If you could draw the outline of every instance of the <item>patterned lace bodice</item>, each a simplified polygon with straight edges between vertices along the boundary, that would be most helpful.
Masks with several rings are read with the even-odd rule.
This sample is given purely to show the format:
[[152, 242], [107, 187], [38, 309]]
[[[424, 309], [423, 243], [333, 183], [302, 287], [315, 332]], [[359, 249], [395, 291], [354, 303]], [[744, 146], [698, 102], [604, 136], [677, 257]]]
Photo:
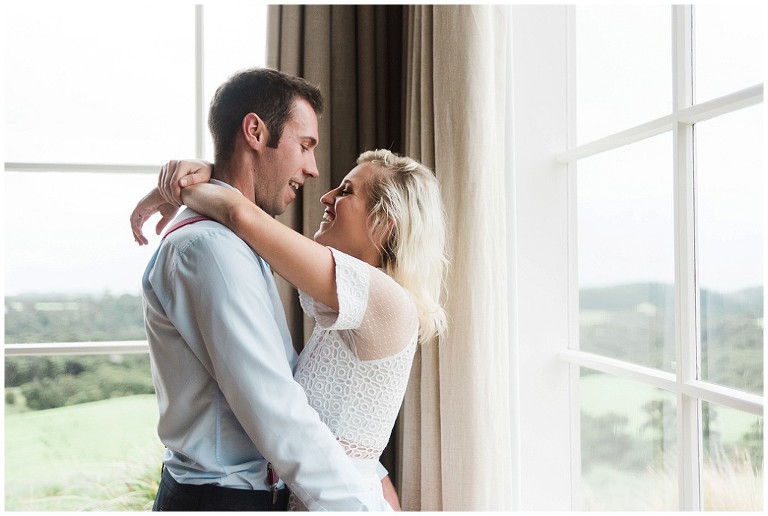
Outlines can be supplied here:
[[294, 376], [304, 389], [310, 404], [353, 459], [377, 460], [388, 441], [403, 399], [417, 342], [418, 318], [415, 305], [409, 294], [384, 272], [332, 248], [336, 266], [336, 280], [340, 311], [334, 311], [303, 293], [299, 296], [304, 311], [316, 320], [315, 329], [300, 356]]

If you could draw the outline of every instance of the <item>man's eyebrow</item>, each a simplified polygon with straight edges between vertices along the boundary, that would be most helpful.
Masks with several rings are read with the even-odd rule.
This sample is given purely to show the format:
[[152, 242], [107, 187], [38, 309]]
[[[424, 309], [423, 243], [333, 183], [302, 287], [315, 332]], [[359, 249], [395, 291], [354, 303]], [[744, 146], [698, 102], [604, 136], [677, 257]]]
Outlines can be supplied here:
[[310, 136], [304, 136], [306, 137], [302, 137], [302, 139], [309, 142], [310, 146], [314, 147], [317, 146], [318, 142], [319, 141], [315, 138]]

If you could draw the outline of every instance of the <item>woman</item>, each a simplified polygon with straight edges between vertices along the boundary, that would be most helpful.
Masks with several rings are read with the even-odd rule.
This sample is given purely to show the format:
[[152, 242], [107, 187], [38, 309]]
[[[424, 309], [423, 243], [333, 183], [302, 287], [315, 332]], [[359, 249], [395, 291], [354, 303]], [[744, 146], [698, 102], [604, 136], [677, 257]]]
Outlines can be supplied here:
[[[188, 207], [231, 228], [282, 276], [299, 290], [302, 309], [316, 320], [315, 329], [299, 358], [294, 377], [302, 385], [310, 402], [364, 476], [381, 489], [376, 467], [381, 454], [388, 441], [402, 402], [417, 342], [425, 342], [445, 331], [446, 317], [439, 301], [446, 265], [444, 253], [445, 218], [437, 182], [432, 172], [416, 161], [381, 149], [360, 154], [355, 168], [345, 177], [340, 186], [322, 196], [325, 213], [313, 241], [281, 224], [237, 192], [209, 183], [210, 167], [200, 173], [199, 164], [180, 163], [172, 173], [165, 166], [159, 182], [166, 195], [181, 183], [181, 199]], [[157, 205], [141, 202], [136, 209], [144, 217], [158, 210]], [[133, 223], [135, 240], [146, 244], [139, 225]], [[301, 510], [295, 498], [291, 507]]]

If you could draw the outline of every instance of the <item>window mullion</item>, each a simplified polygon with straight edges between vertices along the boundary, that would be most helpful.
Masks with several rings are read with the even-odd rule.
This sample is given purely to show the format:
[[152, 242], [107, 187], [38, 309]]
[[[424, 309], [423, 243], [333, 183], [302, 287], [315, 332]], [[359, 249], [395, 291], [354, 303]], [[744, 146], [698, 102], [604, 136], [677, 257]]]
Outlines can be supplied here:
[[4, 345], [4, 351], [5, 357], [32, 356], [80, 355], [138, 354], [150, 353], [147, 340], [140, 341], [114, 341], [92, 342], [66, 342], [44, 343], [13, 343]]
[[[696, 511], [701, 510], [701, 476], [700, 401], [683, 393], [682, 384], [697, 379], [698, 365], [698, 341], [695, 230], [694, 142], [692, 124], [678, 122], [674, 125], [673, 134], [674, 141], [675, 257], [676, 335], [678, 398], [678, 444], [679, 506], [681, 510]], [[675, 113], [690, 106], [693, 98], [692, 17], [692, 6], [673, 6], [673, 108]]]
[[[568, 282], [567, 286], [569, 350], [580, 350], [579, 338], [580, 332], [578, 262], [577, 186], [578, 181], [575, 173], [579, 164], [574, 160], [569, 162], [561, 161], [568, 169], [567, 188]], [[583, 497], [582, 489], [581, 410], [581, 366], [569, 366], [570, 401], [571, 455], [570, 461], [571, 493], [570, 509], [575, 510], [581, 509]], [[574, 148], [577, 142], [576, 61], [576, 6], [568, 6], [566, 12], [566, 29], [567, 33], [566, 56], [566, 91], [567, 145], [568, 149]]]
[[677, 120], [691, 124], [705, 121], [712, 118], [758, 104], [763, 103], [763, 85], [759, 84], [748, 88], [725, 95], [724, 96], [683, 109], [677, 111]]
[[151, 164], [142, 165], [138, 164], [78, 163], [60, 163], [6, 162], [4, 165], [4, 170], [14, 172], [28, 172], [35, 173], [39, 172], [68, 173], [87, 173], [110, 174], [157, 174], [159, 167], [155, 164]]
[[199, 4], [195, 6], [195, 107], [195, 153], [197, 159], [202, 159], [204, 155], [204, 133], [205, 129], [204, 116], [204, 6]]

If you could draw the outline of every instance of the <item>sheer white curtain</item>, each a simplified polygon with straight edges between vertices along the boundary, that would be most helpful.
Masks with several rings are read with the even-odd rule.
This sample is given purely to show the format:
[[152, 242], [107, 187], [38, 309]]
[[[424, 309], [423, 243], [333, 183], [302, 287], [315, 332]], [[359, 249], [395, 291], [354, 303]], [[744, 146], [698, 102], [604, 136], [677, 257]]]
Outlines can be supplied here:
[[509, 128], [505, 119], [513, 96], [507, 83], [509, 9], [505, 6], [408, 6], [405, 15], [406, 40], [405, 153], [433, 168], [441, 184], [449, 221], [451, 269], [448, 282], [446, 305], [449, 315], [449, 333], [445, 339], [422, 347], [416, 359], [400, 422], [400, 492], [403, 510], [511, 510], [512, 504], [511, 432], [509, 410], [509, 360], [506, 234], [506, 210], [510, 208], [505, 185], [511, 171], [507, 149]]

